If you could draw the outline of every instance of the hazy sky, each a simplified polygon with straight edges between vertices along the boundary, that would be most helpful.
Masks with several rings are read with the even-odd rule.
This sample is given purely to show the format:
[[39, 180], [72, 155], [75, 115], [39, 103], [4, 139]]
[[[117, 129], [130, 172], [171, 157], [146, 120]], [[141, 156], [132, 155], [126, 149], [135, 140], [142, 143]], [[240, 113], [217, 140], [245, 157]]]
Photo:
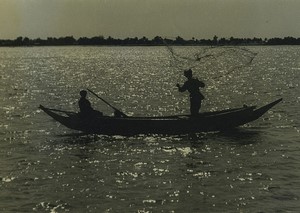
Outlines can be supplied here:
[[292, 36], [300, 38], [300, 0], [0, 0], [0, 39], [13, 39], [19, 36], [34, 38], [60, 37], [72, 35], [76, 38], [102, 35], [106, 37], [111, 36], [115, 38], [140, 37], [144, 36], [151, 38], [157, 35], [168, 38], [179, 36], [186, 38], [212, 38], [215, 34], [219, 37], [259, 37], [264, 38]]

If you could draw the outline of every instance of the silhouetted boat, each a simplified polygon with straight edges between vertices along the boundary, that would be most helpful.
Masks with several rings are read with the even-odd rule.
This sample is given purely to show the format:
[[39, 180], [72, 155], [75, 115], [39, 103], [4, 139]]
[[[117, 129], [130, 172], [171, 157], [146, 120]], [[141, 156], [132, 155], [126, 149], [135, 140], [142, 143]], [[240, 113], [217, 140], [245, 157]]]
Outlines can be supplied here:
[[[62, 111], [60, 110], [50, 109], [40, 105], [40, 108], [51, 117], [63, 125], [71, 129], [81, 131], [87, 133], [110, 135], [124, 135], [147, 134], [170, 134], [174, 135], [192, 133], [214, 131], [223, 131], [246, 124], [257, 119], [282, 100], [283, 99], [279, 99], [258, 109], [254, 106], [246, 106], [239, 108], [224, 110], [220, 111], [200, 113], [198, 117], [192, 117], [189, 115], [180, 115], [157, 117], [124, 117], [102, 116], [95, 116], [88, 118], [83, 118], [78, 113]], [[55, 112], [65, 112], [66, 115], [62, 115]]]

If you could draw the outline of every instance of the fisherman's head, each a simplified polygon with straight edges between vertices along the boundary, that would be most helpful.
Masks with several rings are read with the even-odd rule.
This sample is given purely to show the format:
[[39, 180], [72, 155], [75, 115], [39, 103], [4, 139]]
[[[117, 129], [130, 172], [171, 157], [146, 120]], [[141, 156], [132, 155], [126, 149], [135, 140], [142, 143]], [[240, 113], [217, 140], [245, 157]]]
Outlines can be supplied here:
[[80, 93], [81, 97], [84, 97], [85, 98], [87, 94], [87, 91], [85, 90], [81, 90]]
[[184, 70], [184, 76], [187, 78], [192, 78], [192, 74], [193, 76], [192, 71], [191, 69], [187, 69], [189, 70]]

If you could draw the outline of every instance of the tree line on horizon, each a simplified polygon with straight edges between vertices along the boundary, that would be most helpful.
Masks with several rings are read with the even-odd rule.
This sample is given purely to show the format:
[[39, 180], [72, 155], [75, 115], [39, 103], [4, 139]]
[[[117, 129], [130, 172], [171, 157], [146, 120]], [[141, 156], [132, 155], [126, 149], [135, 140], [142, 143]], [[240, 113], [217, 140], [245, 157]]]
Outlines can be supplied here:
[[116, 39], [111, 37], [105, 38], [102, 36], [97, 36], [89, 38], [85, 37], [80, 37], [79, 39], [75, 39], [73, 36], [69, 36], [57, 38], [53, 37], [49, 37], [46, 39], [36, 38], [38, 39], [30, 39], [27, 37], [21, 37], [11, 40], [0, 40], [0, 46], [52, 46], [75, 45], [108, 45], [131, 46], [152, 46], [175, 45], [208, 45], [212, 46], [217, 45], [300, 45], [300, 38], [289, 37], [279, 38], [264, 39], [260, 38], [236, 38], [232, 37], [228, 38], [219, 38], [215, 36], [211, 39], [197, 39], [193, 38], [188, 40], [183, 39], [182, 37], [178, 36], [174, 39], [170, 39], [164, 38], [157, 36], [152, 39], [149, 39], [145, 37], [139, 38], [138, 37], [121, 39]]

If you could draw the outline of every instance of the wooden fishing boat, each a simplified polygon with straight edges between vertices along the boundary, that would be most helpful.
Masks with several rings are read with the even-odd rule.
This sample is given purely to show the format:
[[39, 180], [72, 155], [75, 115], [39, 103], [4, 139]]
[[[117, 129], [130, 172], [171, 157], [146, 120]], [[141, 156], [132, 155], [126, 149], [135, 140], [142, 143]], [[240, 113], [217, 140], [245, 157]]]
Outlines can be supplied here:
[[[180, 115], [157, 117], [124, 117], [102, 116], [96, 116], [84, 117], [79, 113], [69, 112], [47, 108], [41, 105], [40, 108], [47, 114], [55, 120], [68, 128], [86, 133], [109, 135], [124, 135], [147, 134], [168, 134], [175, 135], [201, 132], [216, 131], [223, 131], [246, 124], [259, 118], [275, 105], [279, 103], [282, 99], [279, 99], [275, 101], [257, 109], [255, 106], [246, 106], [239, 108], [224, 110], [220, 111], [199, 113], [200, 116]], [[63, 112], [66, 114], [63, 115], [57, 112]]]

